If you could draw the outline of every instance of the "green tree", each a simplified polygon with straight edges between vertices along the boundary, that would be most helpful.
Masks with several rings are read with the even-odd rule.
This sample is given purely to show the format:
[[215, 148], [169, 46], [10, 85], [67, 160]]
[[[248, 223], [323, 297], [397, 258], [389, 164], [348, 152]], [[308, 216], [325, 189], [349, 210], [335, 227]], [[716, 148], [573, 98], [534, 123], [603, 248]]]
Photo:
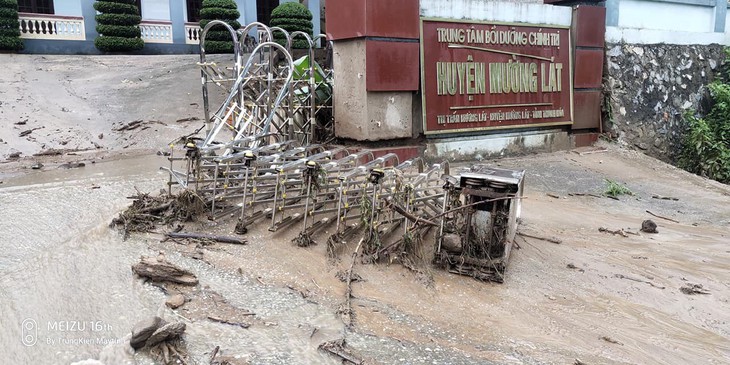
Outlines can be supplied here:
[[20, 36], [18, 16], [18, 5], [17, 0], [0, 0], [0, 50], [19, 50], [23, 49], [23, 43], [19, 36]]
[[[290, 33], [296, 31], [300, 31], [306, 33], [312, 38], [313, 32], [312, 14], [305, 6], [297, 2], [287, 2], [276, 7], [272, 12], [270, 25], [279, 27]], [[309, 43], [302, 37], [300, 36], [293, 39], [292, 48], [309, 48]], [[275, 32], [274, 37], [276, 42], [285, 46], [286, 42], [284, 34], [280, 32]]]
[[[229, 24], [236, 31], [242, 26], [238, 21], [240, 14], [237, 8], [237, 4], [232, 0], [204, 0], [200, 12], [200, 25], [201, 29], [214, 20], [220, 20]], [[204, 46], [206, 53], [229, 53], [233, 52], [233, 41], [229, 32], [222, 26], [215, 26], [207, 33]]]
[[720, 73], [713, 82], [708, 85], [712, 104], [711, 110], [703, 117], [696, 116], [692, 113], [688, 113], [684, 116], [684, 120], [687, 125], [687, 131], [684, 137], [682, 152], [679, 159], [679, 166], [690, 172], [695, 173], [725, 183], [730, 183], [730, 83], [728, 83], [730, 70], [727, 66], [730, 61], [730, 47], [725, 52], [725, 60]]
[[96, 16], [97, 25], [96, 30], [100, 34], [95, 40], [95, 45], [97, 49], [106, 52], [119, 52], [141, 50], [144, 46], [144, 42], [141, 38], [141, 32], [139, 26], [141, 19], [139, 10], [135, 4], [135, 0], [97, 0], [94, 4], [94, 9], [101, 13]]

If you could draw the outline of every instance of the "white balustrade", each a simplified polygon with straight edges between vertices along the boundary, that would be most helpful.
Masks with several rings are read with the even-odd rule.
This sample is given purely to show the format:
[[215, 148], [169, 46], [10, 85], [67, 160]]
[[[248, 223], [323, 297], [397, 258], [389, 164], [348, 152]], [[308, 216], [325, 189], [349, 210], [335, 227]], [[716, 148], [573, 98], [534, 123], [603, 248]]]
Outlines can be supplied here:
[[72, 40], [86, 40], [84, 22], [83, 17], [69, 16], [62, 16], [47, 14], [19, 13], [19, 17], [21, 38], [30, 39]]
[[141, 31], [141, 37], [145, 43], [173, 43], [172, 27], [172, 23], [168, 21], [160, 21], [142, 20], [139, 26]]
[[200, 28], [198, 23], [185, 23], [185, 34], [186, 44], [199, 44], [201, 32], [201, 28]]

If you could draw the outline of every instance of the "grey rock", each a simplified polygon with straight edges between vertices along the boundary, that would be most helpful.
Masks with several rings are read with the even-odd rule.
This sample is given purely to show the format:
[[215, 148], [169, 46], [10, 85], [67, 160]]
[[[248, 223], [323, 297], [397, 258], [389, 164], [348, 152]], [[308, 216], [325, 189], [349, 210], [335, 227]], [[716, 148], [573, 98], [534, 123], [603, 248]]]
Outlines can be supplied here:
[[623, 54], [619, 46], [615, 46], [608, 51], [607, 51], [606, 55], [609, 57], [617, 57], [622, 55]]
[[711, 59], [709, 60], [708, 61], [708, 62], [710, 66], [710, 68], [714, 70], [717, 66], [717, 62], [715, 60]]
[[463, 248], [462, 247], [461, 239], [459, 235], [455, 234], [445, 234], [442, 241], [442, 248], [447, 251], [454, 253], [461, 253]]
[[162, 319], [156, 316], [150, 318], [139, 321], [132, 329], [132, 337], [130, 340], [130, 344], [135, 350], [143, 347], [146, 342], [151, 335], [162, 325]]
[[642, 222], [642, 226], [641, 231], [647, 233], [658, 233], [656, 223], [651, 220], [646, 220]]
[[171, 308], [175, 309], [181, 306], [185, 303], [185, 296], [181, 294], [177, 294], [172, 296], [166, 301], [166, 305]]
[[636, 143], [635, 146], [640, 149], [642, 150], [646, 150], [648, 149], [648, 145], [646, 143], [640, 142], [642, 143]]
[[174, 323], [166, 324], [158, 329], [147, 339], [146, 346], [150, 347], [162, 342], [170, 340], [178, 337], [183, 334], [186, 328], [185, 323], [181, 322], [176, 322]]

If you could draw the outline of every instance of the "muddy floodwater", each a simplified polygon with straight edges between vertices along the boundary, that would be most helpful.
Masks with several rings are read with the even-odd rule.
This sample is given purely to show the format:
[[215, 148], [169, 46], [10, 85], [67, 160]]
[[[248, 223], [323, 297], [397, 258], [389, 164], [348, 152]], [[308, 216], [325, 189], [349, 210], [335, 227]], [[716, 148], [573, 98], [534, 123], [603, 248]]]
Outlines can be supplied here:
[[[219, 345], [224, 355], [250, 364], [339, 364], [339, 360], [317, 350], [319, 343], [345, 337], [351, 350], [370, 364], [569, 364], [578, 359], [587, 364], [729, 364], [730, 356], [730, 188], [680, 171], [650, 158], [610, 148], [606, 153], [583, 155], [567, 152], [498, 161], [501, 167], [527, 169], [521, 231], [561, 239], [560, 244], [520, 236], [504, 284], [487, 283], [430, 269], [431, 286], [399, 265], [367, 265], [356, 268], [363, 280], [353, 284], [354, 327], [347, 331], [336, 312], [346, 290], [335, 274], [350, 264], [346, 254], [339, 260], [327, 260], [324, 244], [299, 249], [290, 242], [294, 232], [272, 234], [263, 227], [252, 227], [245, 246], [218, 244], [203, 248], [205, 260], [193, 259], [188, 254], [195, 247], [161, 240], [158, 234], [133, 235], [127, 240], [107, 225], [137, 191], [158, 193], [169, 177], [158, 169], [166, 160], [153, 156], [95, 163], [76, 169], [48, 168], [5, 178], [0, 188], [0, 314], [0, 364], [69, 364], [88, 359], [100, 359], [107, 364], [152, 364], [150, 357], [125, 351], [125, 340], [136, 321], [155, 315], [186, 322], [185, 341], [193, 363], [207, 364], [212, 349]], [[174, 311], [164, 306], [165, 293], [133, 276], [129, 267], [143, 255], [156, 256], [161, 251], [172, 262], [197, 274], [201, 292], [217, 293], [231, 305], [253, 312], [248, 329], [192, 318], [205, 309], [188, 304]], [[599, 197], [606, 177], [626, 184], [635, 194], [615, 200]], [[652, 218], [658, 223], [659, 234], [639, 233], [642, 220]], [[680, 289], [689, 284], [701, 284], [709, 294], [687, 295]], [[219, 234], [231, 234], [230, 226], [208, 226]], [[598, 228], [631, 232], [625, 236], [602, 232]], [[675, 200], [652, 199], [655, 194], [679, 198]], [[652, 217], [647, 211], [679, 222]], [[188, 229], [203, 230], [202, 222]]]
[[[0, 332], [1, 364], [66, 364], [99, 356], [102, 351], [116, 351], [114, 358], [119, 364], [132, 359], [119, 350], [134, 323], [140, 319], [157, 314], [172, 316], [163, 309], [164, 296], [159, 290], [133, 278], [130, 266], [142, 255], [151, 253], [143, 237], [133, 237], [124, 242], [119, 233], [108, 227], [110, 220], [130, 203], [126, 197], [139, 191], [158, 191], [168, 177], [156, 171], [162, 160], [147, 157], [92, 165], [82, 169], [35, 172], [16, 178], [6, 179], [0, 191], [3, 213], [0, 217], [0, 314], [4, 329]], [[187, 335], [189, 351], [200, 359], [217, 344], [227, 349], [240, 348], [240, 353], [228, 352], [261, 363], [337, 363], [317, 353], [316, 347], [288, 332], [300, 325], [322, 328], [323, 332], [329, 327], [339, 331], [341, 324], [333, 314], [307, 302], [294, 300], [283, 290], [259, 288], [254, 293], [248, 280], [185, 260], [173, 254], [168, 259], [193, 268], [201, 280], [233, 302], [243, 304], [268, 318], [270, 327], [280, 330], [263, 332], [255, 327], [245, 331], [235, 331], [223, 325], [205, 324], [190, 326]], [[293, 323], [282, 317], [284, 313], [298, 322]]]

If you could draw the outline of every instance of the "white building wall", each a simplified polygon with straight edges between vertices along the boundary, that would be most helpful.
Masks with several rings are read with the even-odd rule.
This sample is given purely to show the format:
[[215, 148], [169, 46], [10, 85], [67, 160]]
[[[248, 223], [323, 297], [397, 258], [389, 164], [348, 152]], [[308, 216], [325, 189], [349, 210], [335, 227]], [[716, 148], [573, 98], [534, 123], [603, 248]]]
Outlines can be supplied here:
[[56, 15], [71, 16], [82, 16], [82, 11], [81, 0], [53, 0], [54, 12]]
[[142, 18], [146, 20], [171, 20], [170, 15], [169, 0], [141, 0], [141, 10]]
[[618, 26], [622, 28], [648, 29], [706, 33], [713, 32], [714, 28], [714, 7], [653, 1], [639, 0], [621, 0], [619, 3], [619, 21]]
[[730, 25], [727, 20], [725, 10], [728, 4], [723, 0], [674, 0], [670, 1], [652, 0], [606, 0], [607, 16], [606, 41], [611, 43], [656, 44], [698, 45], [719, 44], [729, 44], [730, 36], [726, 24]]

